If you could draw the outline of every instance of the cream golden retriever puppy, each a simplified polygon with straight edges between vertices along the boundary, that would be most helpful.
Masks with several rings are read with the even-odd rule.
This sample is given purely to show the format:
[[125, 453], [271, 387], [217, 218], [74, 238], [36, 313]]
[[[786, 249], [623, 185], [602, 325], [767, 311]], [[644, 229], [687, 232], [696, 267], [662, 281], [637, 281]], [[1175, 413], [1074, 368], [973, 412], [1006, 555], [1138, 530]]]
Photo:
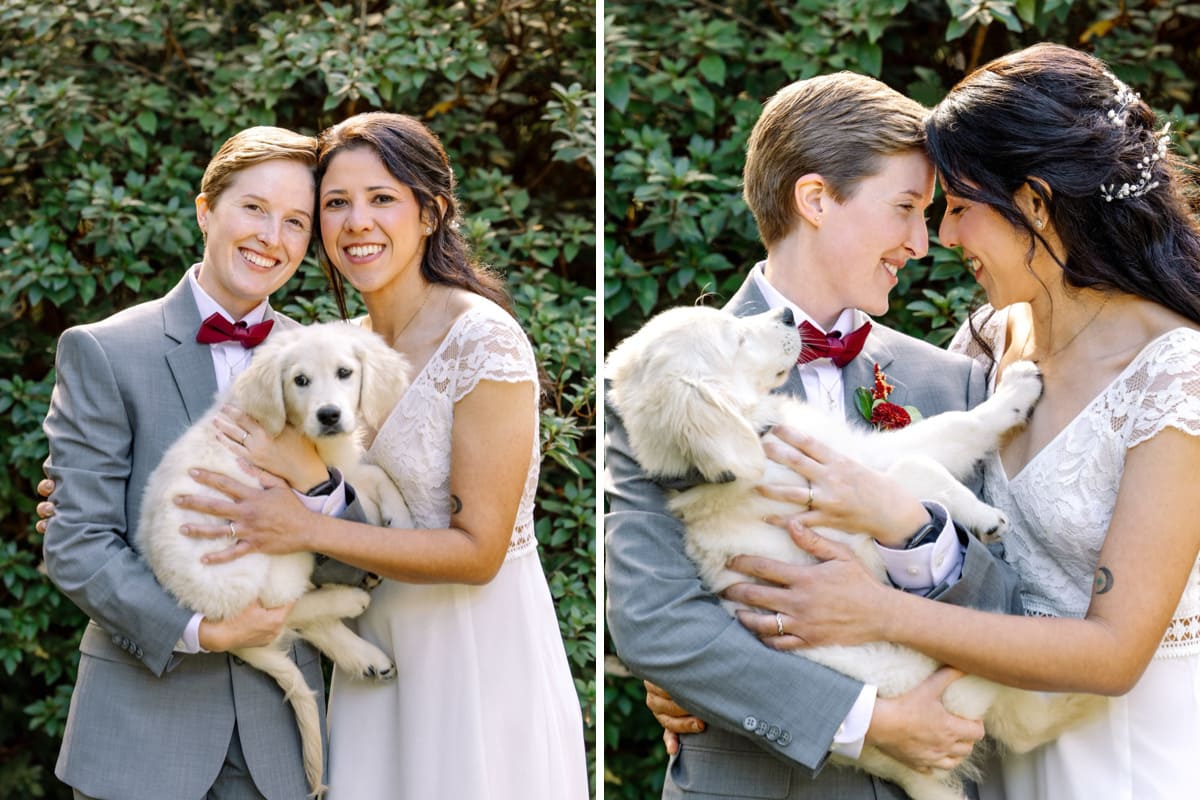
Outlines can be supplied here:
[[176, 507], [171, 498], [184, 493], [215, 494], [188, 477], [188, 468], [200, 467], [234, 476], [241, 474], [235, 455], [216, 438], [212, 420], [223, 403], [235, 405], [257, 421], [273, 437], [289, 424], [313, 441], [324, 462], [341, 470], [347, 482], [354, 487], [371, 522], [405, 527], [412, 524], [402, 497], [382, 469], [362, 462], [356, 431], [361, 425], [378, 429], [406, 388], [407, 361], [377, 336], [349, 323], [336, 322], [277, 332], [256, 350], [250, 366], [236, 378], [224, 396], [169, 449], [148, 482], [139, 525], [139, 548], [161, 584], [185, 606], [215, 621], [234, 615], [256, 600], [269, 608], [295, 601], [284, 634], [270, 646], [238, 649], [232, 653], [276, 679], [293, 707], [300, 731], [306, 776], [316, 795], [322, 790], [323, 753], [320, 732], [320, 714], [314, 694], [287, 653], [291, 639], [297, 635], [311, 642], [349, 674], [386, 679], [395, 677], [395, 666], [385, 652], [354, 634], [341, 620], [361, 615], [369, 603], [369, 593], [356, 587], [332, 585], [314, 589], [310, 580], [315, 558], [310, 552], [285, 555], [250, 554], [225, 564], [205, 565], [201, 556], [227, 548], [229, 541], [189, 538], [179, 528], [188, 521], [209, 522], [203, 515]]
[[[615, 348], [605, 363], [610, 399], [621, 414], [635, 458], [651, 477], [673, 479], [693, 477], [701, 482], [671, 495], [668, 507], [684, 522], [686, 549], [706, 587], [715, 593], [746, 577], [725, 568], [728, 560], [736, 554], [752, 554], [794, 563], [811, 563], [812, 557], [794, 545], [785, 531], [763, 521], [769, 515], [786, 517], [799, 511], [796, 506], [763, 497], [754, 490], [759, 483], [807, 484], [797, 473], [766, 458], [759, 436], [780, 422], [797, 428], [846, 455], [898, 478], [916, 497], [941, 501], [959, 523], [980, 535], [999, 536], [1008, 524], [998, 511], [979, 501], [958, 479], [969, 475], [1005, 432], [1024, 423], [1041, 393], [1041, 377], [1032, 362], [1010, 365], [996, 394], [971, 411], [942, 413], [899, 430], [880, 433], [855, 430], [841, 417], [772, 390], [785, 383], [803, 344], [788, 310], [739, 318], [713, 308], [687, 307], [664, 311]], [[1103, 699], [1081, 695], [1042, 696], [969, 676], [952, 683], [942, 697], [948, 711], [984, 722], [988, 733], [1014, 751], [1025, 751], [1054, 737], [1086, 715]], [[826, 646], [802, 650], [803, 656], [878, 687], [880, 696], [893, 697], [914, 688], [940, 666], [922, 653], [892, 643], [880, 642], [856, 646]], [[962, 797], [962, 777], [973, 772], [970, 763], [954, 772], [920, 773], [867, 745], [857, 761], [832, 757], [898, 783], [914, 800], [950, 800]], [[820, 534], [846, 544], [881, 582], [889, 582], [884, 564], [870, 537], [824, 528]], [[732, 614], [735, 604], [722, 601]]]

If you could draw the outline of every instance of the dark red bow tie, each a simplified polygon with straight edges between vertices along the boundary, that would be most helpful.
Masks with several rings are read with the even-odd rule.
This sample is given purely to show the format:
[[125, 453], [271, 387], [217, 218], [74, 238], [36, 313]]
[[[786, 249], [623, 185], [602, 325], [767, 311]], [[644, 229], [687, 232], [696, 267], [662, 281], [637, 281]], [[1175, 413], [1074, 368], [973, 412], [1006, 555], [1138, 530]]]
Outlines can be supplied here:
[[805, 321], [799, 325], [802, 341], [801, 353], [796, 363], [802, 365], [819, 358], [830, 358], [837, 367], [844, 367], [860, 353], [871, 328], [871, 323], [867, 322], [857, 329], [843, 336], [836, 330], [828, 334], [823, 333], [810, 323]]
[[203, 321], [196, 338], [197, 342], [204, 344], [211, 344], [231, 341], [240, 343], [246, 349], [252, 348], [264, 341], [273, 326], [273, 320], [268, 320], [250, 326], [243, 322], [234, 323], [219, 313], [214, 313]]

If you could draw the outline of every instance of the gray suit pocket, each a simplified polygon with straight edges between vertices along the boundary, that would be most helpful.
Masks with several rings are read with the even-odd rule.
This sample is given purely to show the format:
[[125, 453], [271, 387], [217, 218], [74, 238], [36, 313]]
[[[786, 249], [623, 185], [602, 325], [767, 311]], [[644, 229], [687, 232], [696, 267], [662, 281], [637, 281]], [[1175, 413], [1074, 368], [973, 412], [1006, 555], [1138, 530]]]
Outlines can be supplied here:
[[693, 800], [724, 798], [760, 798], [764, 800], [781, 800], [789, 795], [792, 769], [778, 759], [752, 746], [746, 749], [708, 746], [704, 743], [705, 735], [684, 737], [684, 743], [679, 754], [669, 764], [663, 799], [686, 798]]

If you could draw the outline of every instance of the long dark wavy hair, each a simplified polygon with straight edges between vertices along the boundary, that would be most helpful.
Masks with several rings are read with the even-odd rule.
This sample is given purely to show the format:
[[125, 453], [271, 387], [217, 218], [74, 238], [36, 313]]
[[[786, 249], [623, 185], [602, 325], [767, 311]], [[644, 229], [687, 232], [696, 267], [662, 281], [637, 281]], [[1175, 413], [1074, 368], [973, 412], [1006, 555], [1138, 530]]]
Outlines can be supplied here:
[[[1161, 131], [1149, 106], [1138, 97], [1124, 106], [1125, 118], [1112, 119], [1107, 112], [1119, 110], [1115, 80], [1105, 65], [1093, 56], [1061, 45], [1040, 44], [1000, 57], [969, 74], [932, 111], [926, 123], [927, 149], [945, 186], [955, 195], [990, 206], [1029, 238], [1028, 265], [1039, 240], [1060, 264], [1066, 286], [1124, 292], [1156, 302], [1200, 324], [1200, 227], [1191, 215], [1189, 196], [1195, 197], [1194, 175], [1174, 153], [1150, 164], [1151, 179], [1159, 184], [1140, 196], [1106, 200], [1099, 187], [1139, 183], [1143, 160], [1156, 152]], [[1014, 195], [1026, 183], [1042, 200], [1064, 249], [1061, 259], [1015, 204]]]
[[[428, 236], [420, 267], [422, 276], [428, 281], [458, 287], [490, 299], [513, 314], [512, 304], [501, 277], [475, 260], [459, 230], [459, 211], [454, 192], [456, 182], [446, 154], [436, 135], [417, 119], [397, 113], [369, 112], [353, 116], [327, 129], [318, 136], [316, 179], [318, 187], [333, 157], [343, 150], [368, 147], [375, 151], [394, 178], [411, 189], [420, 206], [422, 219], [433, 220], [433, 233]], [[341, 315], [347, 317], [344, 279], [330, 262], [317, 225], [318, 258], [329, 280]], [[438, 206], [437, 197], [445, 203], [444, 210]]]

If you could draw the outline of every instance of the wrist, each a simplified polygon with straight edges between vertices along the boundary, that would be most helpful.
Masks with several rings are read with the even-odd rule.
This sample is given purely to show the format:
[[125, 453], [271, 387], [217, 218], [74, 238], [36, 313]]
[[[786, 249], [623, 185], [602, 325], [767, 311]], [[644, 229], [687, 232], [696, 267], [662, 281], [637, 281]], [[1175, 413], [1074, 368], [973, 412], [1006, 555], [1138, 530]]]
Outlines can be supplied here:
[[197, 630], [197, 640], [202, 650], [213, 653], [226, 651], [226, 644], [223, 640], [220, 634], [221, 630], [220, 626], [212, 622], [206, 618], [202, 618]]
[[318, 482], [310, 483], [308, 489], [304, 491], [305, 495], [311, 497], [326, 495], [330, 494], [336, 487], [337, 481], [332, 471], [326, 469], [325, 473]]
[[907, 546], [914, 538], [922, 533], [927, 525], [934, 521], [926, 507], [914, 498], [911, 503], [904, 504], [897, 513], [891, 516], [889, 525], [886, 531], [877, 532], [875, 539], [881, 545], [895, 549], [901, 549]]
[[869, 723], [863, 741], [876, 747], [884, 747], [891, 742], [888, 735], [889, 716], [896, 702], [894, 699], [877, 696]]

